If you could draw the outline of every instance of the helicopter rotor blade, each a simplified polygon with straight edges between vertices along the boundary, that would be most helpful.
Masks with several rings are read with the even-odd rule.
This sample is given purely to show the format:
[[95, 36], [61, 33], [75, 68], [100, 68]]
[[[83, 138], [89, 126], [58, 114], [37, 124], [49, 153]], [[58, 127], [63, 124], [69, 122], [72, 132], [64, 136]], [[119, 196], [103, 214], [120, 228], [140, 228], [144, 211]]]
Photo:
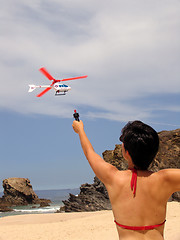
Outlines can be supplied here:
[[55, 80], [48, 72], [44, 67], [40, 68], [39, 71], [43, 74], [50, 80]]
[[87, 78], [89, 76], [85, 75], [87, 76], [82, 76], [71, 78], [70, 78], [59, 80], [56, 81], [61, 81], [59, 82], [63, 81], [76, 80], [76, 79]]
[[51, 89], [53, 88], [51, 87], [47, 87], [46, 89], [39, 94], [38, 93], [37, 97], [41, 97], [42, 96]]

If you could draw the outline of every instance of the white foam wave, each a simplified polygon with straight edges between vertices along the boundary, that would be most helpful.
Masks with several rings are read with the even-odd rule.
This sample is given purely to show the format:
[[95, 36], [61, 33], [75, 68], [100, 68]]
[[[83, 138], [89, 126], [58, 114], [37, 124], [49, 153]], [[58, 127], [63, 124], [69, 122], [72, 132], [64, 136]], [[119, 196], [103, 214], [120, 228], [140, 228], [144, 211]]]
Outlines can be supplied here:
[[52, 207], [50, 208], [41, 208], [27, 209], [12, 209], [16, 212], [23, 213], [53, 213], [57, 211], [57, 209], [58, 211], [60, 207]]

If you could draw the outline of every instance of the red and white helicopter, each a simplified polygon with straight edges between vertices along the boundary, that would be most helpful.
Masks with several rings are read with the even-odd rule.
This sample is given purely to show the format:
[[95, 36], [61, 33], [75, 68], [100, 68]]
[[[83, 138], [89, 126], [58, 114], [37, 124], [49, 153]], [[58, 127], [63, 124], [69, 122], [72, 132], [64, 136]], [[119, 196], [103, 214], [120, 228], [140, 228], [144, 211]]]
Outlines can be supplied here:
[[30, 87], [28, 92], [32, 92], [33, 91], [37, 88], [47, 88], [39, 94], [38, 93], [37, 97], [41, 97], [42, 96], [51, 89], [54, 88], [55, 92], [56, 91], [55, 95], [64, 95], [72, 88], [67, 85], [60, 83], [61, 82], [66, 81], [79, 79], [83, 78], [87, 78], [87, 74], [86, 76], [82, 76], [71, 78], [59, 80], [53, 78], [44, 67], [42, 68], [40, 68], [39, 71], [47, 77], [50, 81], [52, 80], [54, 81], [50, 84], [52, 85], [29, 85], [29, 87]]

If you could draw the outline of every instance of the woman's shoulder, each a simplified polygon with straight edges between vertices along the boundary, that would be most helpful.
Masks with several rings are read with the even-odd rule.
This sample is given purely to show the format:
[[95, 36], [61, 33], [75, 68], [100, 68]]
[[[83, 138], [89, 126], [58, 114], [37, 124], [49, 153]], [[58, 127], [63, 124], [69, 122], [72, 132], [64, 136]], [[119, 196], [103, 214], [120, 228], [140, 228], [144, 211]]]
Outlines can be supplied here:
[[171, 177], [172, 177], [177, 174], [178, 176], [180, 173], [180, 169], [174, 168], [169, 168], [165, 169], [162, 169], [156, 172], [153, 172], [154, 175], [156, 176], [156, 175], [163, 178], [167, 179]]
[[169, 187], [171, 188], [172, 192], [179, 191], [180, 191], [180, 169], [170, 168], [168, 169], [164, 169], [157, 171], [159, 172], [154, 173], [154, 175], [165, 184]]

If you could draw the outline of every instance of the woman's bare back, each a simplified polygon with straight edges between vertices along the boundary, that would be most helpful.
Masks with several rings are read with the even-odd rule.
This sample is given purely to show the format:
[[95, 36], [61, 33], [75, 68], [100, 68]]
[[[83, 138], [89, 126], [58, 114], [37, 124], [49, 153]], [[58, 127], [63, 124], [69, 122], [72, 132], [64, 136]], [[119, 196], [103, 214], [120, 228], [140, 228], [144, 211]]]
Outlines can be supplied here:
[[[164, 222], [166, 215], [166, 207], [168, 199], [171, 194], [167, 192], [167, 189], [165, 189], [165, 182], [163, 182], [163, 178], [161, 172], [154, 173], [147, 171], [137, 171], [137, 187], [135, 196], [134, 196], [130, 186], [132, 175], [131, 169], [126, 171], [119, 171], [116, 175], [114, 179], [112, 186], [107, 186], [107, 188], [112, 207], [115, 220], [119, 223], [123, 225], [132, 226], [143, 226], [156, 225]], [[163, 239], [163, 235], [164, 225], [163, 225], [152, 230], [146, 230], [136, 231], [124, 229], [118, 226], [117, 227], [118, 232], [122, 239]]]

